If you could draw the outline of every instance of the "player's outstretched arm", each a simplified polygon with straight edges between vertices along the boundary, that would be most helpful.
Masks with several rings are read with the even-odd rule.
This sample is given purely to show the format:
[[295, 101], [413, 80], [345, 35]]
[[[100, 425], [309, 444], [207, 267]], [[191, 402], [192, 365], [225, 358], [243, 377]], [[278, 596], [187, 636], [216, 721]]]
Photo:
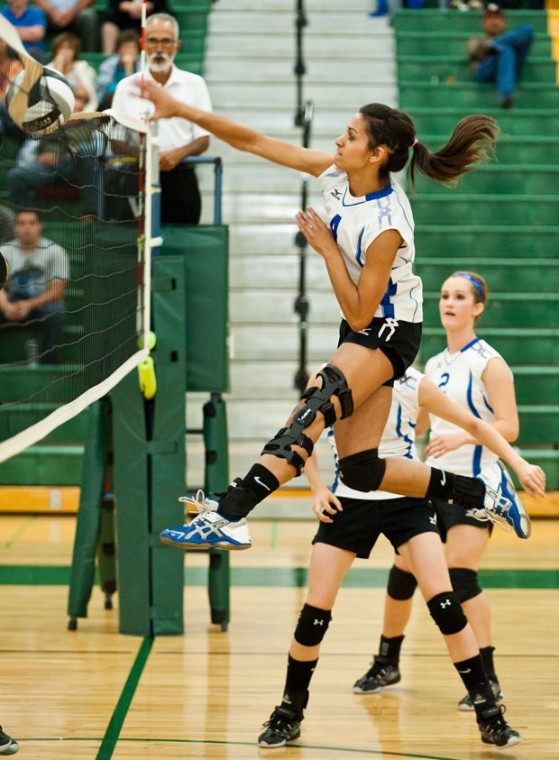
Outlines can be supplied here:
[[428, 413], [446, 420], [460, 427], [470, 433], [477, 441], [486, 446], [509, 465], [517, 475], [522, 486], [530, 495], [545, 496], [545, 473], [540, 467], [530, 464], [517, 453], [497, 430], [450, 400], [436, 385], [424, 377], [420, 384], [419, 395], [419, 403]]
[[201, 110], [176, 100], [161, 86], [153, 82], [145, 80], [137, 83], [136, 94], [152, 101], [156, 109], [150, 120], [175, 117], [183, 118], [195, 123], [239, 150], [252, 153], [272, 162], [300, 171], [317, 176], [334, 163], [333, 154], [307, 149], [295, 144], [269, 137], [218, 114]]

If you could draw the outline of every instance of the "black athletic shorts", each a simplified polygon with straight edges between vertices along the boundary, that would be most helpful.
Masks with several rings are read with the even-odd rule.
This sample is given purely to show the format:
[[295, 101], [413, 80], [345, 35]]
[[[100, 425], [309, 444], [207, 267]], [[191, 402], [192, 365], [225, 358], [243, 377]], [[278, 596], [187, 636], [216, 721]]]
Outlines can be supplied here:
[[407, 497], [382, 500], [369, 500], [340, 497], [343, 511], [335, 514], [332, 523], [320, 523], [312, 543], [323, 543], [355, 553], [360, 558], [367, 559], [380, 534], [384, 534], [397, 552], [398, 547], [417, 535], [428, 532], [438, 533], [437, 517], [431, 500]]
[[456, 525], [470, 525], [481, 529], [488, 530], [491, 534], [493, 530], [493, 524], [489, 521], [482, 521], [468, 515], [466, 510], [458, 505], [454, 505], [442, 500], [433, 500], [432, 502], [437, 514], [439, 529], [443, 542], [446, 542], [447, 533], [450, 528]]
[[368, 327], [358, 332], [353, 331], [346, 320], [342, 320], [340, 326], [338, 346], [345, 342], [354, 343], [372, 349], [379, 348], [387, 357], [393, 366], [394, 374], [393, 379], [384, 385], [392, 385], [393, 381], [403, 376], [415, 359], [419, 349], [422, 331], [422, 323], [413, 323], [381, 318], [374, 318]]

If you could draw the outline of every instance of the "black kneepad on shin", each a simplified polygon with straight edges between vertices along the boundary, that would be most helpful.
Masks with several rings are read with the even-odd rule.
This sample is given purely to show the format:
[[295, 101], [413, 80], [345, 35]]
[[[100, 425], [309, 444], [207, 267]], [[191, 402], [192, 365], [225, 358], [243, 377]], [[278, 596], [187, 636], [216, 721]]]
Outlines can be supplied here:
[[363, 492], [373, 491], [378, 489], [383, 479], [386, 465], [385, 460], [378, 458], [378, 449], [371, 449], [339, 459], [339, 473], [341, 481], [348, 487]]
[[404, 601], [412, 598], [417, 586], [417, 582], [413, 574], [402, 570], [396, 566], [392, 566], [389, 575], [387, 587], [387, 592], [390, 597], [396, 600]]
[[428, 609], [432, 617], [443, 635], [450, 635], [460, 632], [468, 623], [467, 619], [461, 607], [457, 594], [453, 591], [438, 594], [427, 602]]
[[482, 591], [478, 581], [478, 573], [474, 570], [466, 568], [450, 568], [449, 571], [453, 589], [461, 602], [467, 601], [479, 595]]
[[332, 617], [330, 610], [323, 610], [304, 603], [300, 614], [294, 635], [295, 640], [301, 645], [310, 647], [319, 645], [322, 641], [326, 633]]

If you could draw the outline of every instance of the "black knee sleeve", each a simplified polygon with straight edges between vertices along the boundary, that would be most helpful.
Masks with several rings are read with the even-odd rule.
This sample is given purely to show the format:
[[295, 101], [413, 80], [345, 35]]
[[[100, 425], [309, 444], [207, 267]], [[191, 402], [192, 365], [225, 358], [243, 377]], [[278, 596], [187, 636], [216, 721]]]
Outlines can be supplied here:
[[317, 646], [322, 642], [332, 618], [330, 610], [323, 610], [304, 603], [300, 614], [294, 635], [295, 640], [300, 644], [304, 646]]
[[464, 602], [476, 597], [483, 592], [478, 582], [478, 574], [475, 570], [464, 568], [450, 568], [449, 571], [453, 589], [459, 598], [460, 602]]
[[343, 458], [339, 460], [339, 473], [341, 481], [348, 487], [363, 492], [373, 491], [378, 489], [383, 479], [386, 466], [385, 460], [378, 458], [378, 449], [370, 449]]
[[457, 594], [451, 591], [438, 594], [426, 603], [431, 615], [443, 635], [448, 635], [460, 632], [468, 623], [467, 619], [461, 607]]
[[392, 566], [389, 575], [387, 587], [387, 592], [389, 596], [396, 600], [407, 600], [412, 598], [417, 586], [417, 582], [413, 574], [406, 572], [395, 566]]
[[332, 400], [332, 396], [337, 396], [341, 407], [340, 420], [349, 416], [353, 413], [353, 404], [352, 395], [342, 372], [337, 368], [331, 365], [327, 365], [319, 371], [317, 376], [322, 380], [322, 387], [313, 386], [305, 391], [302, 396], [304, 403], [296, 412], [289, 427], [283, 428], [264, 447], [261, 454], [268, 454], [283, 458], [296, 469], [296, 474], [300, 476], [305, 464], [305, 459], [291, 449], [294, 445], [302, 448], [311, 456], [314, 445], [311, 439], [304, 434], [303, 430], [313, 423], [318, 412], [322, 413], [326, 426], [333, 425], [336, 420], [336, 414]]

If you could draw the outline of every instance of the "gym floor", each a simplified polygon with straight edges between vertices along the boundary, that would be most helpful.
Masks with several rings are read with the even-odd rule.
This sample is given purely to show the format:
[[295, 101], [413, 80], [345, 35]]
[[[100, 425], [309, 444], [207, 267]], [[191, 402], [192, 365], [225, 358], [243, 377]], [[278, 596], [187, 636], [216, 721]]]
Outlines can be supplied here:
[[[418, 594], [401, 656], [402, 682], [377, 695], [352, 695], [351, 684], [366, 671], [381, 631], [384, 585], [393, 552], [383, 538], [370, 561], [357, 560], [341, 591], [313, 684], [301, 738], [293, 747], [271, 751], [259, 750], [255, 743], [261, 727], [281, 697], [289, 641], [305, 594], [306, 571], [315, 524], [311, 521], [251, 521], [253, 549], [232, 554], [231, 622], [227, 633], [211, 625], [203, 569], [208, 565], [208, 555], [191, 553], [186, 556], [185, 635], [145, 639], [118, 634], [118, 594], [112, 611], [104, 610], [104, 594], [96, 587], [89, 606], [89, 618], [79, 620], [78, 631], [68, 631], [66, 609], [75, 520], [74, 516], [0, 516], [0, 582], [2, 586], [0, 658], [2, 677], [0, 724], [20, 742], [20, 757], [34, 760], [134, 758], [255, 758], [265, 756], [303, 758], [430, 758], [434, 760], [482, 760], [496, 754], [480, 741], [473, 715], [456, 710], [463, 688]], [[526, 543], [496, 529], [486, 560], [483, 581], [492, 606], [496, 659], [510, 724], [522, 733], [525, 741], [500, 757], [557, 760], [559, 577], [559, 520], [534, 520], [533, 536]]]

